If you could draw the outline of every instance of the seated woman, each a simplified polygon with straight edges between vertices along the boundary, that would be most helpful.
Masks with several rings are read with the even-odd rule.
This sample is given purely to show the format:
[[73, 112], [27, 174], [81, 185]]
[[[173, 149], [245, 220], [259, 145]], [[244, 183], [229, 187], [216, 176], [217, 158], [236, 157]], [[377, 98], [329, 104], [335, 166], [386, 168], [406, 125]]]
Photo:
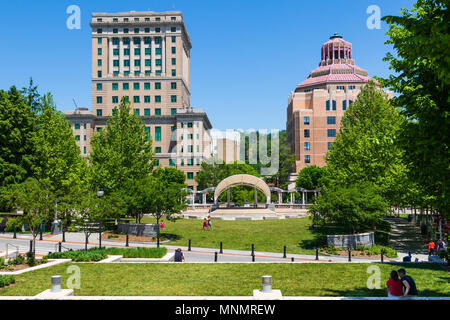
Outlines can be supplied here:
[[399, 279], [399, 277], [397, 271], [393, 270], [390, 275], [390, 279], [387, 282], [387, 296], [390, 297], [397, 297], [403, 296], [402, 286], [402, 282]]

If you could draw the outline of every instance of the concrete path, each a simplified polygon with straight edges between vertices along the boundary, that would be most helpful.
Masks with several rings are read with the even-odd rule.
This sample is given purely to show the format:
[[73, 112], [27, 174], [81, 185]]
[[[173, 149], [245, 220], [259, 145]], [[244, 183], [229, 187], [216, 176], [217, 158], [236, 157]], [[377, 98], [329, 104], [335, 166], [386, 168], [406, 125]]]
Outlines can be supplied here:
[[[230, 263], [249, 263], [253, 262], [251, 251], [223, 249], [223, 253], [219, 254], [219, 248], [206, 248], [192, 247], [190, 252], [187, 247], [180, 246], [185, 255], [186, 262], [199, 263], [208, 263], [215, 262], [215, 252], [217, 252], [217, 262]], [[348, 257], [334, 256], [319, 256], [319, 261], [315, 260], [315, 255], [287, 254], [286, 258], [283, 258], [283, 253], [279, 253], [255, 251], [255, 262], [266, 263], [282, 262], [291, 263], [294, 257], [294, 262], [309, 263], [348, 263]], [[17, 234], [17, 239], [13, 239], [13, 233], [0, 234], [0, 247], [3, 251], [6, 243], [17, 246], [21, 253], [29, 252], [31, 235]], [[62, 235], [45, 235], [42, 241], [36, 240], [36, 253], [39, 255], [45, 255], [49, 253], [58, 251], [58, 244], [62, 239]], [[70, 249], [76, 250], [85, 248], [83, 233], [65, 233], [66, 242], [62, 243], [62, 250], [66, 251]], [[125, 247], [125, 242], [102, 240], [102, 246], [111, 247]], [[364, 263], [379, 262], [379, 260], [366, 258], [352, 257], [350, 263]], [[99, 247], [98, 234], [92, 234], [89, 239], [88, 248]], [[130, 247], [155, 247], [156, 244], [129, 242]], [[384, 262], [401, 262], [403, 255], [396, 259], [391, 259], [385, 258]], [[160, 244], [170, 250], [176, 250], [179, 246]], [[428, 256], [419, 257], [419, 261], [428, 261]], [[413, 254], [413, 260], [417, 257]]]

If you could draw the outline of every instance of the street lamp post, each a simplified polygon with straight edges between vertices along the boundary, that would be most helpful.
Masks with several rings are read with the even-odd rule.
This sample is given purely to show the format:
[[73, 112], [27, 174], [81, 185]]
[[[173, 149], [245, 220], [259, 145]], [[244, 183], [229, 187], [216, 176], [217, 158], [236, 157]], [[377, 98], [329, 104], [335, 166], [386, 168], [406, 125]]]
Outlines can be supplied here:
[[[99, 227], [99, 248], [101, 248], [101, 242], [102, 228], [102, 224], [100, 220]], [[102, 190], [101, 186], [97, 192], [97, 196], [99, 197], [100, 200], [103, 197], [104, 193], [103, 188]]]

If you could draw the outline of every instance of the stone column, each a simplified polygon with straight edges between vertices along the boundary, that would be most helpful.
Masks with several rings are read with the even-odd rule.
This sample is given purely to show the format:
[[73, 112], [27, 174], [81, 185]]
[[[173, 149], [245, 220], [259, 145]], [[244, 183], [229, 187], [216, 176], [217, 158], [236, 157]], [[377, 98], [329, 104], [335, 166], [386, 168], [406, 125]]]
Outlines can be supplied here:
[[278, 204], [281, 204], [282, 202], [282, 196], [281, 192], [278, 192]]
[[145, 76], [145, 41], [144, 37], [140, 37], [140, 47], [139, 45], [140, 51], [140, 68], [141, 76]]
[[294, 203], [293, 198], [294, 192], [291, 192], [290, 195], [290, 203], [293, 204]]
[[256, 209], [258, 204], [257, 193], [257, 189], [258, 188], [254, 187], [254, 206]]
[[202, 196], [202, 204], [205, 205], [206, 203], [206, 193], [203, 193]]
[[107, 38], [108, 40], [108, 44], [107, 42], [108, 48], [108, 76], [111, 77], [112, 77], [113, 73], [113, 53], [112, 38]]
[[305, 202], [305, 193], [306, 192], [302, 191], [302, 204], [304, 207], [306, 203]]
[[119, 38], [119, 56], [117, 57], [119, 61], [119, 74], [122, 74], [123, 76], [123, 56], [124, 58], [123, 49], [124, 51], [123, 44], [123, 37]]
[[228, 188], [227, 191], [227, 208], [231, 207], [230, 206], [230, 188]]
[[156, 57], [155, 59], [156, 54], [155, 49], [155, 37], [151, 37], [150, 51], [151, 53], [151, 75], [154, 76], [155, 76], [156, 62]]
[[166, 59], [167, 57], [166, 52], [166, 48], [165, 44], [166, 44], [165, 40], [165, 36], [164, 36], [160, 38], [162, 38], [161, 45], [161, 50], [162, 66], [161, 75], [164, 76], [166, 75]]

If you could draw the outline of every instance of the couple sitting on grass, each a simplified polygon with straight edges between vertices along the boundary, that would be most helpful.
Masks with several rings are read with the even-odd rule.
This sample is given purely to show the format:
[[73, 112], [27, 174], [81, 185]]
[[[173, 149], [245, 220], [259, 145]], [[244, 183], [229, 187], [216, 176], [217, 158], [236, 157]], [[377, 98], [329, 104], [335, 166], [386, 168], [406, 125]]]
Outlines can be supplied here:
[[406, 270], [402, 268], [397, 271], [393, 270], [390, 275], [390, 279], [387, 282], [387, 287], [386, 291], [388, 297], [396, 297], [417, 296], [418, 294], [417, 289], [414, 281], [411, 277], [406, 275]]

